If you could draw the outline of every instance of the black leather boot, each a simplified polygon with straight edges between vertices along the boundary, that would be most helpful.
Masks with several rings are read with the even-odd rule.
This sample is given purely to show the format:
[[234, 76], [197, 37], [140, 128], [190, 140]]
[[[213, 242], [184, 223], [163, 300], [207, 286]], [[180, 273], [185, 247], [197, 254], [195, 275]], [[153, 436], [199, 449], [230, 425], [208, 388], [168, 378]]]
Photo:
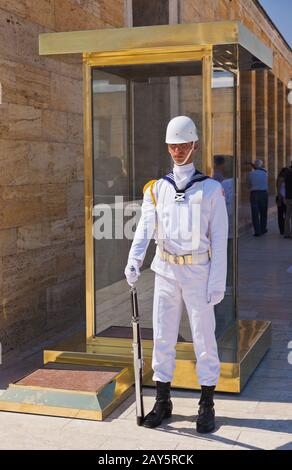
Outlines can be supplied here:
[[154, 406], [150, 413], [147, 414], [143, 422], [143, 426], [150, 428], [153, 428], [159, 426], [163, 420], [171, 417], [173, 407], [172, 403], [170, 399], [170, 387], [171, 383], [169, 382], [166, 383], [157, 381], [156, 384], [156, 401]]
[[197, 420], [196, 425], [197, 432], [202, 433], [207, 433], [212, 432], [215, 428], [215, 418], [214, 403], [213, 398], [214, 394], [215, 386], [205, 386], [201, 385], [201, 397], [199, 403], [200, 407], [199, 408]]

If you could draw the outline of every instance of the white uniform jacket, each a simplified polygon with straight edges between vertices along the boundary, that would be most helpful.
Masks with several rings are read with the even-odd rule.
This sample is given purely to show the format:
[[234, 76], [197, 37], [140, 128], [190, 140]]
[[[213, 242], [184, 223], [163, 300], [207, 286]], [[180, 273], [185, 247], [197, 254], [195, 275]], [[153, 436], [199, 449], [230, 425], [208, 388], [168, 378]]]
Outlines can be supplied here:
[[[154, 183], [153, 192], [156, 202], [156, 207], [153, 201], [149, 186], [144, 194], [141, 217], [138, 224], [129, 254], [128, 260], [135, 258], [142, 265], [150, 240], [154, 236], [157, 245], [156, 253], [151, 265], [151, 269], [160, 274], [169, 278], [175, 279], [173, 265], [166, 261], [162, 260], [159, 254], [159, 248], [176, 255], [203, 253], [209, 251], [211, 256], [208, 286], [209, 291], [225, 291], [227, 268], [227, 253], [228, 219], [223, 188], [220, 183], [210, 178], [196, 182], [185, 192], [185, 201], [175, 202], [175, 188], [166, 180], [162, 178]], [[187, 265], [190, 270], [192, 265]]]

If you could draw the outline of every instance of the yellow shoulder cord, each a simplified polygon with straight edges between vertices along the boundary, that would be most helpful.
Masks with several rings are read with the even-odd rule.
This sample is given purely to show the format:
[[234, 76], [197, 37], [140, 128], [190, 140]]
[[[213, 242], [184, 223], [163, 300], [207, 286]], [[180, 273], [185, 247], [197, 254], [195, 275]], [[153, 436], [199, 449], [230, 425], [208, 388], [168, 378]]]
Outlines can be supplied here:
[[155, 183], [158, 180], [154, 179], [146, 183], [143, 188], [143, 195], [148, 188], [149, 186], [150, 190], [151, 198], [154, 205], [156, 208], [156, 202], [155, 197], [153, 191], [153, 187]]
[[[154, 206], [156, 208], [157, 203], [154, 195], [153, 188], [154, 185], [157, 180], [153, 179], [154, 180], [151, 180], [147, 183], [144, 185], [143, 189], [143, 193], [145, 193], [149, 186], [150, 191], [150, 195], [151, 195], [152, 202]], [[158, 228], [157, 215], [157, 211], [155, 208], [155, 230], [157, 233]]]

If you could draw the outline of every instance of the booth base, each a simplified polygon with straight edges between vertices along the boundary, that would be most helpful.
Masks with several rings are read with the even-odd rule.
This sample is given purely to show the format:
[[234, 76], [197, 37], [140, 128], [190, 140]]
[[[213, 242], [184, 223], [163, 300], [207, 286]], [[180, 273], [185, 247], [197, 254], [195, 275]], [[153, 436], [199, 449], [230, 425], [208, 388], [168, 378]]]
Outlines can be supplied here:
[[134, 379], [131, 367], [111, 366], [103, 366], [98, 359], [92, 360], [90, 365], [83, 363], [82, 358], [76, 359], [71, 362], [48, 362], [42, 368], [38, 369], [15, 383], [9, 385], [8, 389], [1, 395], [0, 410], [7, 411], [84, 419], [93, 420], [103, 420], [125, 399], [132, 393]]
[[[44, 366], [9, 386], [9, 388], [1, 395], [0, 410], [27, 413], [95, 420], [103, 420], [125, 399], [133, 392], [134, 377], [131, 338], [114, 338], [110, 336], [100, 336], [93, 338], [87, 344], [80, 337], [76, 336], [54, 350], [44, 351]], [[271, 345], [271, 322], [260, 320], [239, 320], [230, 327], [218, 341], [219, 353], [221, 361], [221, 372], [216, 391], [240, 393], [255, 369]], [[172, 384], [173, 388], [197, 390], [201, 389], [196, 377], [196, 364], [192, 343], [178, 341], [176, 351], [176, 368]], [[152, 340], [143, 338], [143, 349], [144, 365], [143, 386], [153, 386], [151, 365], [152, 347]]]

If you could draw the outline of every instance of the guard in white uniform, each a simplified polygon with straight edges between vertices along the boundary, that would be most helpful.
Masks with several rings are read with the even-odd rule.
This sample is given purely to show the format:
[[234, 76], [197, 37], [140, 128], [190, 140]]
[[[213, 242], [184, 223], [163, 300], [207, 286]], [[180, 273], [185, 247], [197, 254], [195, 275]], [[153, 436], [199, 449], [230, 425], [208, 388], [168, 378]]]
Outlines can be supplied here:
[[228, 220], [223, 188], [220, 183], [200, 173], [194, 166], [192, 153], [198, 148], [198, 137], [195, 123], [188, 116], [177, 116], [169, 122], [166, 133], [166, 140], [169, 152], [174, 162], [173, 172], [158, 180], [149, 183], [144, 193], [141, 216], [130, 251], [125, 273], [128, 282], [131, 286], [137, 281], [150, 239], [154, 236], [158, 247], [150, 269], [155, 271], [155, 282], [153, 312], [153, 355], [152, 359], [153, 377], [157, 387], [156, 401], [153, 410], [145, 417], [144, 427], [156, 427], [166, 418], [170, 417], [172, 412], [172, 403], [170, 399], [170, 386], [175, 366], [175, 351], [183, 306], [185, 302], [191, 328], [196, 358], [196, 370], [202, 391], [199, 403], [200, 407], [197, 420], [197, 432], [211, 432], [215, 427], [215, 417], [213, 397], [220, 372], [220, 365], [215, 334], [214, 306], [223, 299], [226, 285]]

